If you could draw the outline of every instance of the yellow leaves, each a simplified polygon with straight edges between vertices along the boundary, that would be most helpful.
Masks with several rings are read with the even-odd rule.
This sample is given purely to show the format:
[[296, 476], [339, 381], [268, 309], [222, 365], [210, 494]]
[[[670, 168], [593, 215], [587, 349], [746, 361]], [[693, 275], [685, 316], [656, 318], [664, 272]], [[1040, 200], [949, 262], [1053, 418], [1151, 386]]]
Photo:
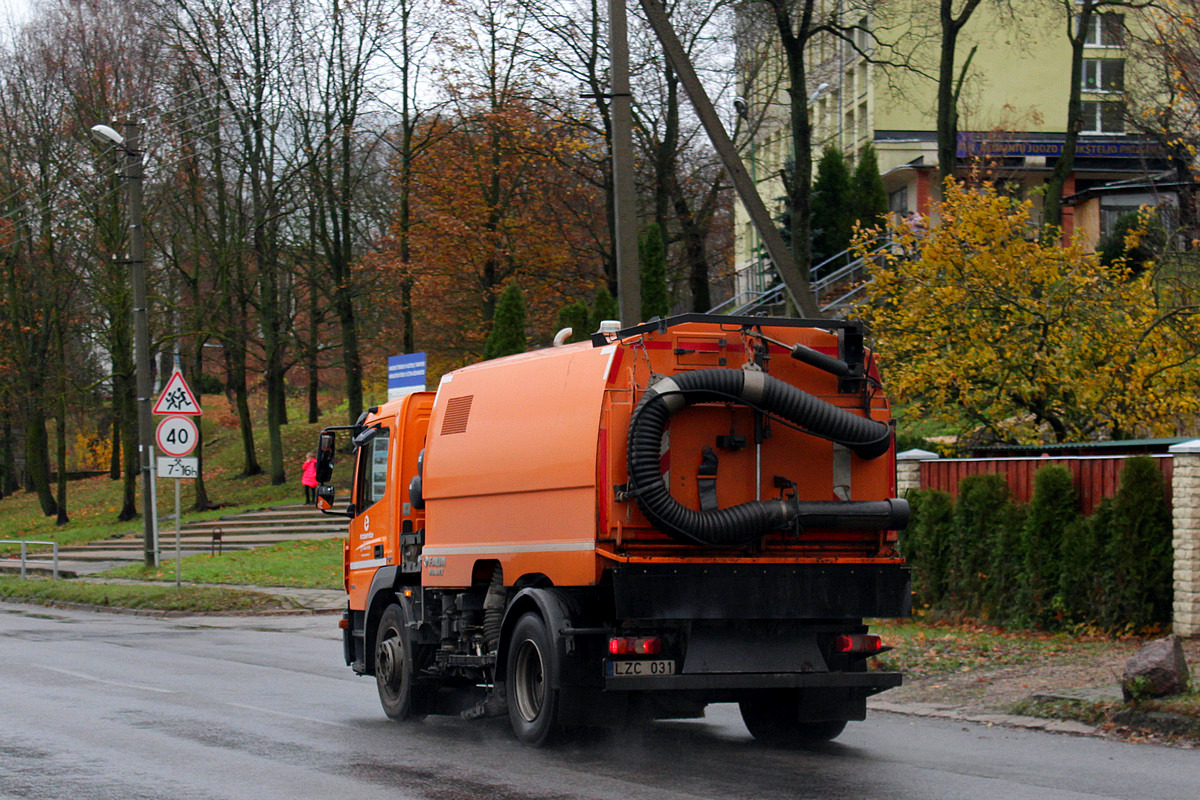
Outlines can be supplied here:
[[998, 434], [1031, 444], [1053, 437], [1079, 440], [1102, 432], [1156, 430], [1178, 414], [1195, 413], [1194, 391], [1180, 390], [1196, 378], [1190, 343], [1200, 330], [1195, 320], [1163, 325], [1151, 269], [1136, 274], [1124, 262], [1107, 269], [1076, 242], [1061, 246], [1030, 225], [1031, 204], [949, 183], [939, 213], [942, 223], [919, 236], [904, 228], [895, 230], [898, 256], [877, 271], [863, 315], [875, 337], [891, 390], [915, 405], [915, 412], [931, 416], [951, 416], [975, 427], [981, 422]]

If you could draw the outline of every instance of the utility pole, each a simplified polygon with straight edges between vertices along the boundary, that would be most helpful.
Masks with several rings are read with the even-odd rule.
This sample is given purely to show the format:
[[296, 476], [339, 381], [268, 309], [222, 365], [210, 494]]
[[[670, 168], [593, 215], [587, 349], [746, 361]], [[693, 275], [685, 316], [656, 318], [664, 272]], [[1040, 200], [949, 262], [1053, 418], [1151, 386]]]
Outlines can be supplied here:
[[136, 380], [139, 462], [142, 474], [144, 541], [143, 553], [146, 566], [157, 566], [157, 545], [155, 534], [155, 500], [152, 488], [151, 371], [143, 218], [143, 155], [140, 149], [140, 124], [130, 121], [124, 124], [124, 177], [126, 182], [129, 222], [129, 244], [128, 261], [130, 265], [134, 294], [133, 312], [136, 356]]
[[666, 10], [658, 0], [641, 0], [641, 5], [665, 52], [727, 172], [766, 248], [793, 303], [804, 316], [817, 320], [823, 316], [810, 288], [808, 277], [801, 273], [742, 162], [670, 23]]
[[149, 338], [143, 219], [143, 154], [139, 147], [140, 124], [129, 120], [124, 125], [123, 134], [104, 124], [93, 125], [90, 132], [99, 142], [114, 146], [123, 154], [122, 177], [125, 184], [127, 203], [129, 248], [125, 262], [130, 265], [134, 294], [133, 314], [136, 358], [136, 401], [138, 420], [138, 449], [143, 488], [144, 557], [146, 566], [157, 566], [156, 506], [153, 485], [151, 435], [151, 366]]
[[629, 57], [625, 0], [609, 0], [609, 42], [611, 63], [612, 141], [612, 166], [614, 193], [614, 251], [616, 259], [619, 310], [622, 326], [631, 326], [641, 321], [640, 274], [637, 243], [638, 229], [633, 167], [632, 130], [632, 102], [629, 78]]

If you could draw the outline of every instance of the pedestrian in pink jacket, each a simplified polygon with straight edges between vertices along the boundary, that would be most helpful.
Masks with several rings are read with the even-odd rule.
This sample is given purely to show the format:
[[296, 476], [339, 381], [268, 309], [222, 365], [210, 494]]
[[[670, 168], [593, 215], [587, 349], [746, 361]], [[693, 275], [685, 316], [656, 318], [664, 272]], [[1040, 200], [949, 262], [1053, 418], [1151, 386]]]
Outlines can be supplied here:
[[318, 483], [316, 476], [316, 463], [315, 453], [309, 452], [302, 466], [302, 476], [301, 481], [304, 487], [305, 493], [305, 503], [310, 505], [315, 503], [316, 497], [316, 490]]

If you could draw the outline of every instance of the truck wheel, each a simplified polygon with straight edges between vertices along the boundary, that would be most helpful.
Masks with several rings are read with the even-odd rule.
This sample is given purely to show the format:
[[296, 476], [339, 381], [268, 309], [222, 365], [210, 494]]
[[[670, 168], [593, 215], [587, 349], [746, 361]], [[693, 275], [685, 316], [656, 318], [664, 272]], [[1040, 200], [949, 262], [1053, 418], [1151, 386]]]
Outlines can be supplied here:
[[514, 732], [521, 742], [537, 747], [544, 746], [554, 740], [559, 734], [558, 715], [559, 697], [557, 688], [560, 674], [560, 666], [556, 648], [546, 624], [537, 613], [525, 613], [516, 623], [509, 644], [507, 655], [507, 702], [510, 722]]
[[375, 641], [375, 675], [381, 704], [388, 717], [398, 721], [417, 720], [425, 717], [419, 702], [414, 703], [414, 663], [412, 646], [409, 638], [404, 612], [399, 605], [391, 605], [384, 612], [380, 620]]
[[798, 746], [829, 741], [841, 734], [847, 724], [845, 720], [809, 721], [799, 721], [798, 698], [794, 692], [772, 692], [739, 700], [739, 707], [744, 723], [751, 734], [758, 741], [779, 746]]

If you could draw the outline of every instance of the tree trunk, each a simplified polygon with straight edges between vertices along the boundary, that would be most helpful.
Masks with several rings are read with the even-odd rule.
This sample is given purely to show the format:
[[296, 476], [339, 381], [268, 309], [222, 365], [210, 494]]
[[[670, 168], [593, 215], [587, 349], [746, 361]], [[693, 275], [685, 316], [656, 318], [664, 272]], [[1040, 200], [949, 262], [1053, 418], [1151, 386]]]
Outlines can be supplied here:
[[[193, 482], [194, 497], [193, 510], [198, 511], [208, 510], [211, 506], [204, 477], [203, 463], [204, 459], [204, 438], [202, 421], [198, 416], [196, 420], [197, 426], [197, 443], [193, 454], [198, 460], [198, 467], [196, 477]], [[187, 372], [198, 405], [203, 408], [201, 400], [203, 393], [203, 344], [198, 339], [192, 350], [191, 365]]]
[[66, 423], [67, 407], [65, 390], [58, 397], [56, 420], [56, 459], [57, 473], [56, 524], [61, 527], [69, 522], [69, 517], [67, 511], [67, 427]]
[[37, 494], [42, 511], [45, 516], [56, 516], [57, 506], [51, 490], [49, 478], [49, 445], [46, 427], [46, 414], [35, 399], [26, 409], [26, 439], [25, 444], [26, 466], [33, 489]]
[[1074, 169], [1074, 159], [1082, 122], [1082, 77], [1084, 44], [1089, 26], [1095, 10], [1095, 0], [1085, 0], [1078, 8], [1077, 23], [1072, 21], [1070, 29], [1071, 59], [1067, 123], [1061, 155], [1056, 161], [1051, 175], [1046, 184], [1046, 191], [1043, 201], [1043, 225], [1060, 228], [1062, 224], [1062, 199], [1066, 184]]
[[112, 385], [111, 412], [112, 416], [111, 429], [111, 439], [112, 445], [109, 470], [109, 479], [115, 481], [121, 478], [122, 425], [121, 396], [121, 379], [115, 373], [112, 377]]

